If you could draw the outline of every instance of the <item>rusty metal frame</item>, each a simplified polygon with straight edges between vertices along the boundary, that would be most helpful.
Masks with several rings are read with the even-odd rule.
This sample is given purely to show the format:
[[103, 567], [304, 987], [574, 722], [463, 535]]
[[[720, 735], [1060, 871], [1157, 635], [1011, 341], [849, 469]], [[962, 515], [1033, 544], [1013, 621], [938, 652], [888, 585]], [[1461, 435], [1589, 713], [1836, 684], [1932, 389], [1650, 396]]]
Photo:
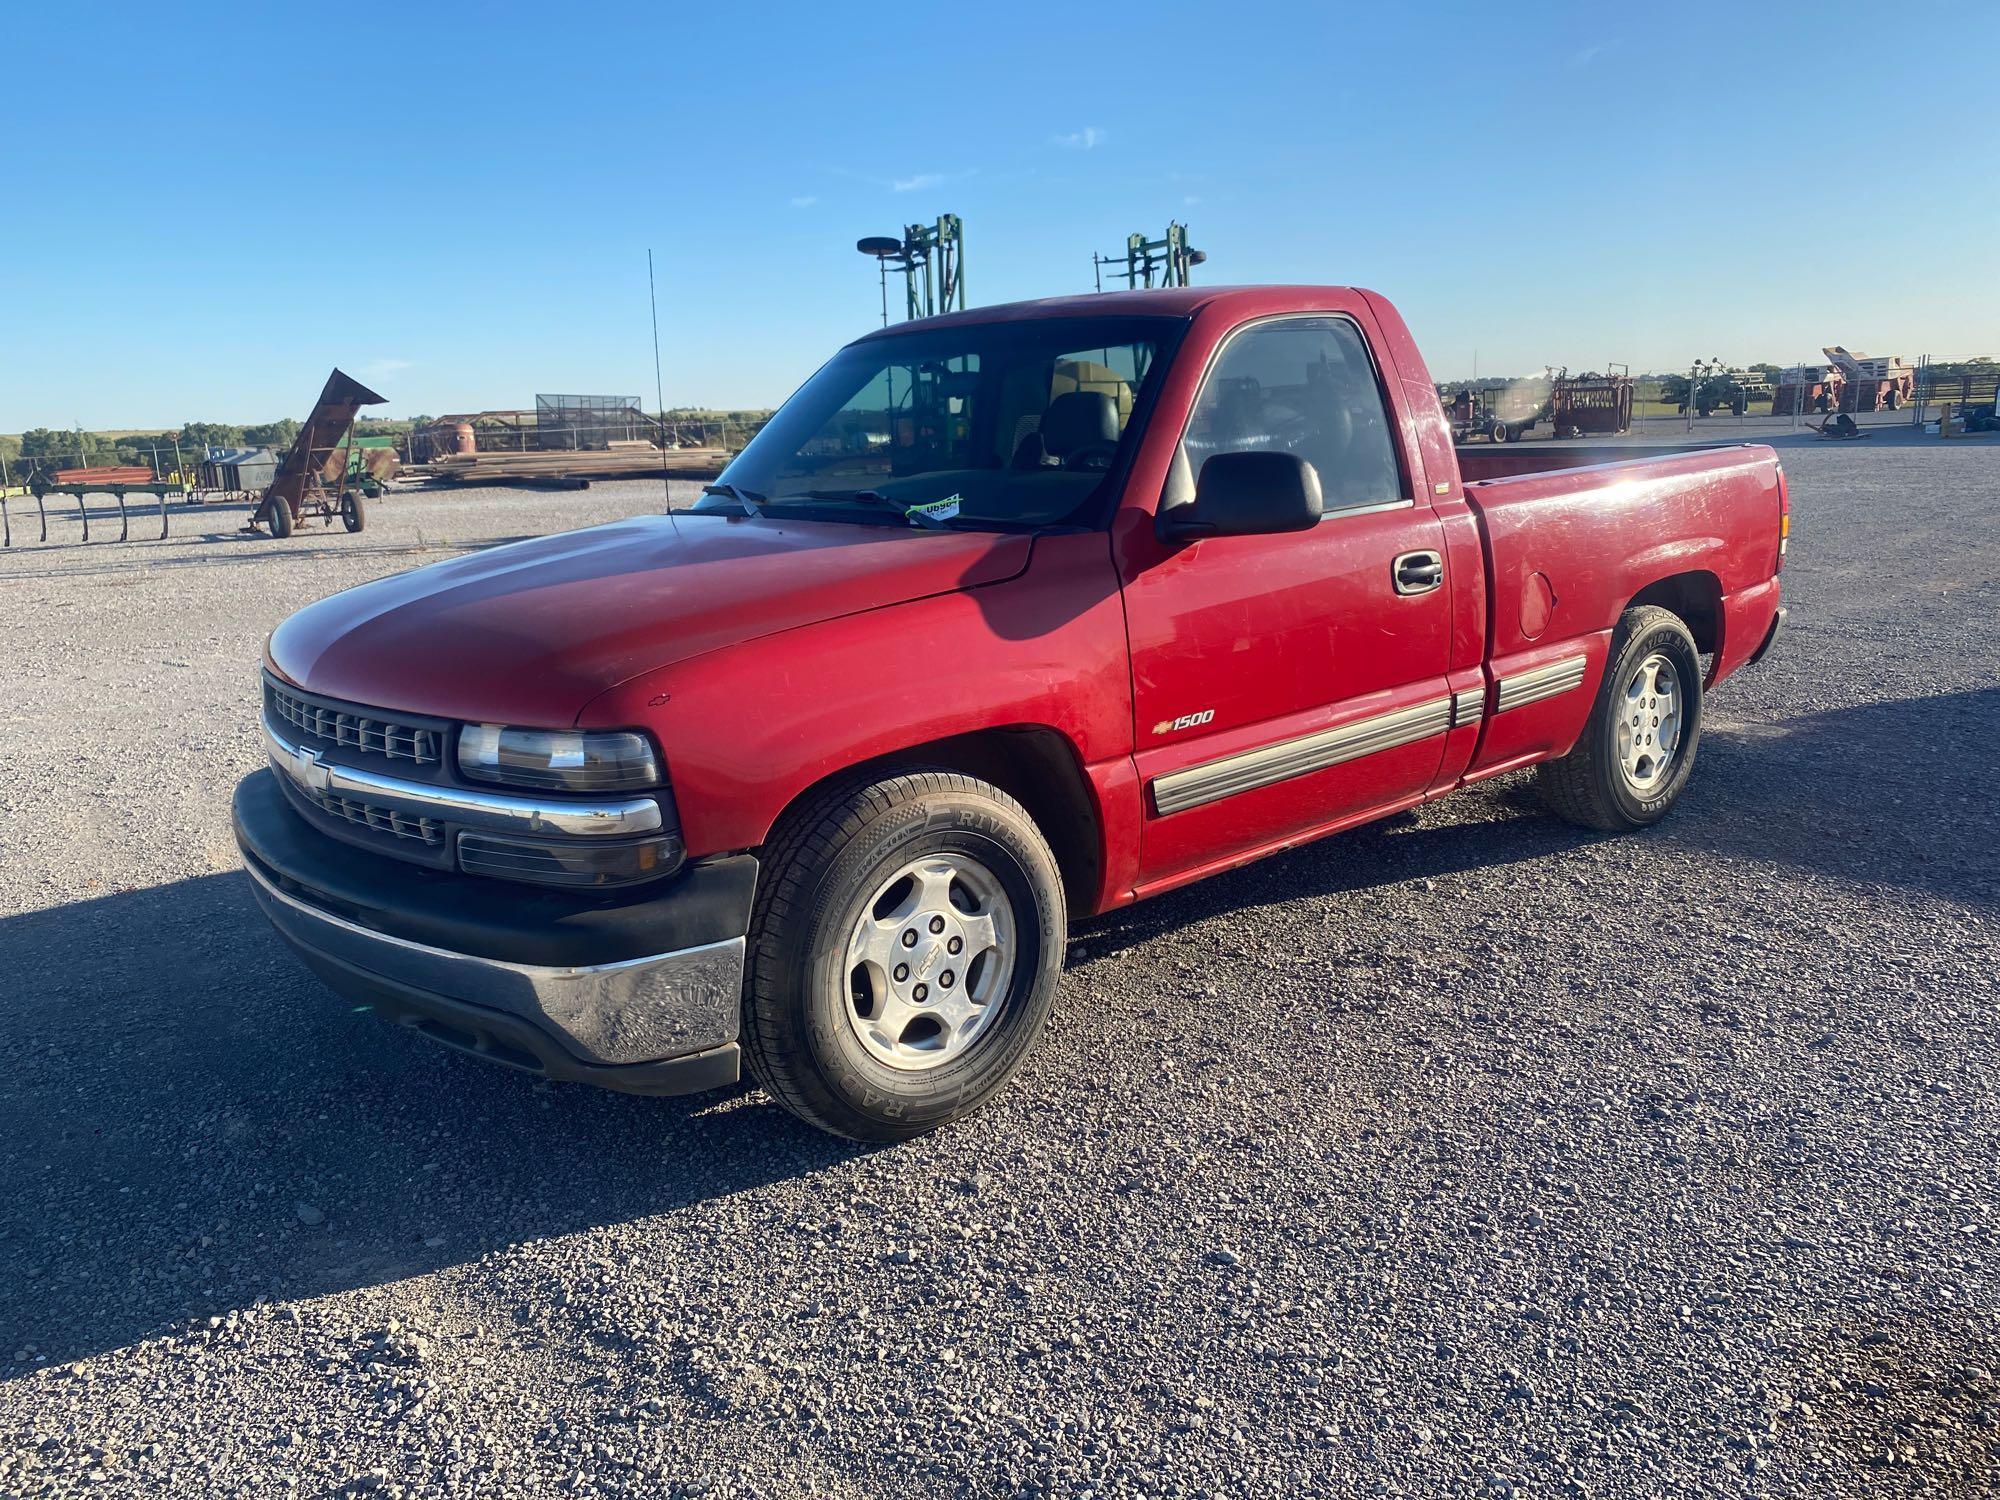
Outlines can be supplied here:
[[[335, 368], [252, 516], [252, 522], [267, 518], [276, 504], [286, 504], [295, 528], [309, 510], [330, 525], [339, 508], [338, 496], [347, 481], [354, 444], [353, 422], [363, 406], [386, 403], [386, 399]], [[341, 477], [329, 500], [325, 472], [336, 452], [341, 456]]]

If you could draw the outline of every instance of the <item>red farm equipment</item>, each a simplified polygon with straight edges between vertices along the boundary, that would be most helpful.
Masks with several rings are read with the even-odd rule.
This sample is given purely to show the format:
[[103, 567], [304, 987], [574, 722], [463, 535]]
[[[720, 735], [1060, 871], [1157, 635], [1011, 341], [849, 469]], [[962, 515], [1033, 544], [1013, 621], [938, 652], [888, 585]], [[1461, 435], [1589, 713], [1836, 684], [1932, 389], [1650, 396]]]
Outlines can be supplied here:
[[1588, 372], [1576, 377], [1563, 376], [1555, 381], [1551, 396], [1551, 419], [1558, 438], [1611, 435], [1629, 432], [1634, 413], [1634, 386], [1628, 370], [1624, 373], [1600, 375]]
[[1852, 413], [1895, 410], [1910, 403], [1915, 394], [1916, 374], [1914, 365], [1898, 357], [1871, 357], [1849, 351], [1839, 346], [1829, 346], [1822, 351], [1844, 378], [1838, 405], [1839, 410]]

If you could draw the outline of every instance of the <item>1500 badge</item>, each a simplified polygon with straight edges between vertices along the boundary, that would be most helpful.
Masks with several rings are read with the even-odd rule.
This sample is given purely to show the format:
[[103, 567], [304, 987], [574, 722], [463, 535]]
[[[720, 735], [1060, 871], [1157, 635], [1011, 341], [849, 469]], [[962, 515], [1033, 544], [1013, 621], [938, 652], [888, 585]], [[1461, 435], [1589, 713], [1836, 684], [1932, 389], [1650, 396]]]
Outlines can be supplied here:
[[1154, 726], [1152, 732], [1156, 735], [1162, 735], [1208, 724], [1214, 719], [1216, 712], [1213, 708], [1182, 715], [1175, 719], [1161, 721]]

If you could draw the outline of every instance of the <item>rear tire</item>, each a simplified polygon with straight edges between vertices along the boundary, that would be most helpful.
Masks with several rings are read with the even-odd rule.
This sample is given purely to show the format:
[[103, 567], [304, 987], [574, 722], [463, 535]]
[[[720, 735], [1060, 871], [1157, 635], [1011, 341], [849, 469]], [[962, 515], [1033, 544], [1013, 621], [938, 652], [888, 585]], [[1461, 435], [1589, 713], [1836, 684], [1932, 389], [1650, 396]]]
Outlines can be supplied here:
[[864, 1142], [889, 1142], [921, 1136], [981, 1107], [1017, 1071], [1044, 1029], [1059, 981], [1066, 936], [1066, 907], [1060, 871], [1045, 839], [1019, 802], [987, 783], [947, 770], [921, 770], [877, 780], [840, 782], [784, 820], [771, 843], [752, 921], [741, 1033], [752, 1074], [785, 1109], [821, 1129]]
[[361, 495], [353, 491], [347, 491], [342, 494], [340, 505], [340, 515], [346, 530], [350, 533], [357, 533], [364, 529], [366, 519], [364, 506]]
[[1701, 665], [1695, 642], [1681, 618], [1665, 608], [1644, 606], [1626, 611], [1614, 631], [1602, 680], [1586, 727], [1566, 757], [1536, 767], [1541, 791], [1550, 810], [1568, 821], [1601, 831], [1624, 832], [1652, 825], [1669, 812], [1692, 774], [1702, 722]]
[[279, 539], [289, 538], [293, 534], [294, 522], [288, 503], [281, 499], [274, 499], [271, 503], [270, 530], [272, 537]]

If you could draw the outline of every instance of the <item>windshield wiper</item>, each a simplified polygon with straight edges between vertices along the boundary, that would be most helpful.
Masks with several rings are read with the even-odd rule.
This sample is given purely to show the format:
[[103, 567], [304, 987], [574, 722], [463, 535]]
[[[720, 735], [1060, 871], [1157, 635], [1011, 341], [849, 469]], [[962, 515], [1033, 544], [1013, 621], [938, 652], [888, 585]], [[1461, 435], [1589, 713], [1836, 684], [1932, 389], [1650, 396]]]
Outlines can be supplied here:
[[889, 511], [913, 524], [939, 529], [945, 524], [941, 518], [928, 513], [921, 507], [909, 507], [874, 490], [868, 489], [851, 490], [811, 490], [803, 492], [805, 498], [853, 504]]
[[854, 503], [880, 508], [892, 509], [900, 513], [904, 507], [873, 489], [853, 489], [849, 490], [809, 490], [800, 492], [804, 498], [829, 501]]
[[760, 513], [758, 507], [767, 503], [767, 496], [729, 483], [706, 484], [701, 492], [705, 495], [718, 495], [737, 503], [751, 518], [757, 518]]

